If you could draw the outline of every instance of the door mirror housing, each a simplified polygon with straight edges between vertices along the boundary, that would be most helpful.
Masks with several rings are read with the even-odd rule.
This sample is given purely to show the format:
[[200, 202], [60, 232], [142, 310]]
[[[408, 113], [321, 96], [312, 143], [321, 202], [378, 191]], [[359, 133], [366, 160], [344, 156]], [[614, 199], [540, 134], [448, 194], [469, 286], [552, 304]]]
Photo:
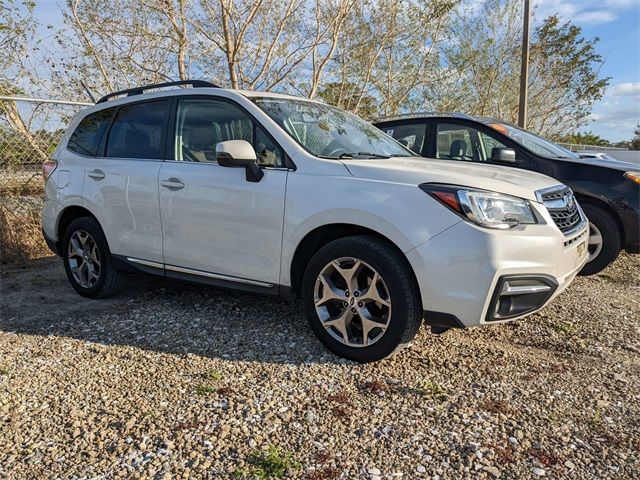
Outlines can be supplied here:
[[510, 148], [496, 147], [492, 149], [491, 159], [492, 161], [508, 163], [516, 163], [516, 154], [514, 150]]
[[216, 160], [220, 166], [229, 167], [244, 167], [246, 171], [246, 180], [250, 182], [259, 182], [265, 174], [258, 164], [256, 152], [250, 143], [244, 140], [227, 140], [216, 144]]

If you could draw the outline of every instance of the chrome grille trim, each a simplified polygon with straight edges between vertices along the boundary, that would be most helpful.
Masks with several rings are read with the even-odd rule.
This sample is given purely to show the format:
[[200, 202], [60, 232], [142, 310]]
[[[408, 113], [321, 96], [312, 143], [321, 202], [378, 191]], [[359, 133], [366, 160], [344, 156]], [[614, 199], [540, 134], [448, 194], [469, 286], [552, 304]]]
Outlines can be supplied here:
[[563, 185], [557, 185], [555, 186], [546, 188], [536, 192], [536, 197], [546, 208], [554, 222], [559, 229], [565, 236], [569, 236], [582, 229], [586, 223], [586, 219], [583, 214], [570, 188]]

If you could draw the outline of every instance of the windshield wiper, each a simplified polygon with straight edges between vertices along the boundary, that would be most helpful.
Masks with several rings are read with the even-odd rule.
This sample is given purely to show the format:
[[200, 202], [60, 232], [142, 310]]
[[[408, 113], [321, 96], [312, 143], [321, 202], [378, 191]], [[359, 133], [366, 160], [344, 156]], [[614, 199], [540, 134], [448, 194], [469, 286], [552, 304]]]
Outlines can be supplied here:
[[387, 159], [392, 157], [388, 155], [383, 155], [374, 153], [366, 152], [361, 152], [349, 153], [345, 152], [345, 153], [340, 154], [338, 158], [354, 158], [356, 155], [361, 157], [374, 158]]

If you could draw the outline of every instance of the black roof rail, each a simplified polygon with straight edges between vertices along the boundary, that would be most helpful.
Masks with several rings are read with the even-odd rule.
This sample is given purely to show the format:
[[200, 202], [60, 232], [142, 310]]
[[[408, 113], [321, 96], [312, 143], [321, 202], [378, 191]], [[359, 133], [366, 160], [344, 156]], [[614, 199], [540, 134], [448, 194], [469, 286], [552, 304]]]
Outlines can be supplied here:
[[129, 89], [122, 90], [108, 94], [100, 98], [96, 103], [103, 103], [115, 97], [124, 95], [131, 96], [143, 94], [147, 90], [155, 89], [173, 86], [189, 85], [195, 88], [220, 88], [219, 86], [210, 82], [202, 80], [182, 80], [180, 81], [175, 81], [156, 84], [151, 84]]

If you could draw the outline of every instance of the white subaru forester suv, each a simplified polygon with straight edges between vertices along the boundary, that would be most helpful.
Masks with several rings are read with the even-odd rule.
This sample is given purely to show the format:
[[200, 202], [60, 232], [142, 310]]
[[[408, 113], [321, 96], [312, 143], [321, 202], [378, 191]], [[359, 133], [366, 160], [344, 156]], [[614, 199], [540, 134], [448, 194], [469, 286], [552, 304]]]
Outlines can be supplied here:
[[[330, 350], [344, 357], [364, 362], [382, 359], [413, 339], [423, 319], [438, 334], [452, 327], [468, 327], [518, 319], [541, 308], [568, 285], [586, 261], [587, 222], [570, 189], [548, 177], [514, 168], [457, 163], [419, 158], [396, 141], [354, 115], [322, 103], [280, 94], [227, 90], [200, 80], [149, 86], [111, 94], [77, 115], [44, 169], [46, 200], [42, 215], [43, 233], [50, 248], [62, 257], [69, 281], [79, 294], [93, 299], [117, 292], [127, 271], [142, 271], [172, 278], [261, 293], [300, 297], [313, 331]], [[163, 88], [190, 84], [193, 88]]]

